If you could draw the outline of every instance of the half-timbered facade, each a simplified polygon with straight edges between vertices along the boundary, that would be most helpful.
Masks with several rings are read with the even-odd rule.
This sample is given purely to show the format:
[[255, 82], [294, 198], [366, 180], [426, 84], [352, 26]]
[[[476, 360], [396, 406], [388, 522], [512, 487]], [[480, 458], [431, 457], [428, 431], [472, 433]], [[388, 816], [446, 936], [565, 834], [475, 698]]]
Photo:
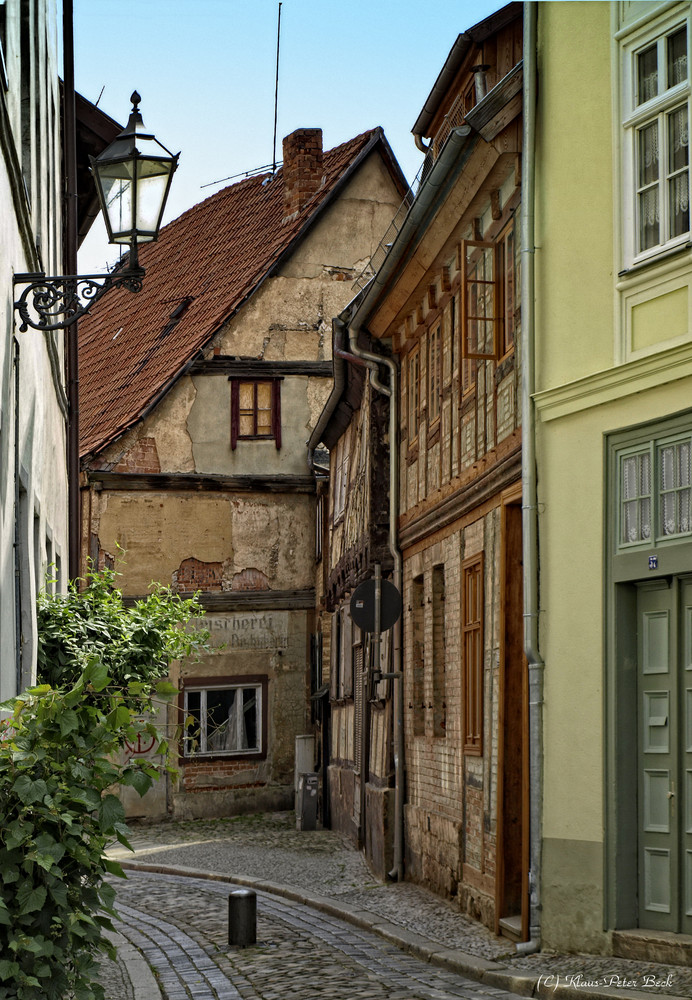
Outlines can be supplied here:
[[[312, 447], [323, 441], [330, 453], [330, 484], [325, 510], [326, 544], [322, 557], [323, 600], [320, 629], [329, 635], [329, 736], [325, 756], [324, 810], [333, 829], [340, 830], [365, 849], [366, 858], [377, 875], [384, 878], [392, 863], [392, 704], [390, 679], [374, 682], [373, 673], [377, 670], [391, 672], [391, 635], [385, 631], [380, 648], [380, 663], [375, 663], [376, 649], [373, 633], [362, 631], [350, 616], [350, 599], [356, 587], [374, 576], [376, 565], [384, 578], [391, 574], [389, 513], [388, 408], [386, 398], [371, 382], [366, 361], [349, 351], [346, 336], [348, 312], [334, 321], [334, 388], [311, 439]], [[363, 338], [362, 348], [372, 350], [370, 338]]]
[[[522, 9], [512, 4], [459, 36], [413, 129], [419, 145], [427, 150], [422, 182], [377, 272], [363, 292], [348, 325], [351, 342], [364, 334], [391, 346], [401, 376], [392, 403], [398, 409], [398, 544], [403, 555], [403, 720], [405, 739], [404, 843], [407, 876], [457, 900], [464, 911], [516, 939], [527, 936], [526, 698], [522, 638], [520, 365], [521, 312], [518, 292], [522, 73]], [[339, 446], [332, 488], [338, 490]]]

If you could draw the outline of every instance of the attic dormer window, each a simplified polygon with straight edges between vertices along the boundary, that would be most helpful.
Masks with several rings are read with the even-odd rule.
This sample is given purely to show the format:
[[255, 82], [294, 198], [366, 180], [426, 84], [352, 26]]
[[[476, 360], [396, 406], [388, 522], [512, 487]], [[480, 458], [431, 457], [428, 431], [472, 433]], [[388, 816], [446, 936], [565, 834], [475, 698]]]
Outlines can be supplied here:
[[231, 379], [231, 448], [235, 451], [238, 440], [274, 440], [278, 450], [281, 446], [280, 389], [281, 379], [249, 380]]

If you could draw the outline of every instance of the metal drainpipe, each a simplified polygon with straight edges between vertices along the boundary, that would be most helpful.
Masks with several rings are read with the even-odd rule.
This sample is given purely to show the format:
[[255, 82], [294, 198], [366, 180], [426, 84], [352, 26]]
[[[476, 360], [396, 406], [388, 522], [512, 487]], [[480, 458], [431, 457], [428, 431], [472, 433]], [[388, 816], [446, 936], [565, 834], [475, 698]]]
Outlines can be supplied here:
[[[66, 170], [65, 185], [65, 274], [77, 274], [78, 221], [77, 208], [76, 121], [75, 98], [74, 61], [73, 0], [63, 0], [63, 29], [65, 157]], [[81, 509], [79, 443], [79, 383], [78, 360], [78, 322], [67, 327], [67, 385], [68, 407], [67, 430], [68, 520], [68, 550], [69, 578], [73, 580], [79, 577], [81, 570]]]
[[[403, 579], [401, 553], [397, 545], [398, 491], [399, 487], [398, 414], [398, 374], [396, 364], [393, 360], [360, 348], [357, 343], [360, 326], [348, 325], [350, 352], [366, 361], [370, 370], [370, 382], [375, 389], [389, 398], [389, 449], [390, 453], [389, 476], [389, 549], [394, 562], [393, 581], [401, 594]], [[403, 676], [401, 631], [402, 625], [401, 618], [395, 625], [393, 631], [393, 665], [394, 682], [393, 709], [395, 789], [395, 813], [393, 866], [388, 876], [399, 881], [403, 880], [403, 834], [404, 776]], [[389, 369], [391, 383], [387, 387], [379, 380], [379, 367], [382, 363]]]
[[15, 648], [16, 696], [22, 692], [22, 586], [21, 557], [22, 545], [20, 537], [21, 532], [20, 517], [20, 460], [19, 456], [20, 442], [19, 417], [20, 375], [20, 347], [18, 339], [15, 335], [12, 340], [14, 373], [14, 526], [15, 626]]
[[532, 396], [535, 388], [535, 168], [537, 41], [537, 3], [531, 2], [524, 5], [524, 47], [522, 194], [521, 258], [522, 358], [522, 496], [524, 621], [524, 647], [528, 665], [529, 693], [530, 869], [530, 940], [516, 945], [520, 953], [526, 954], [539, 950], [541, 945], [541, 887], [543, 760], [542, 718], [544, 664], [539, 652], [538, 527], [535, 415]]

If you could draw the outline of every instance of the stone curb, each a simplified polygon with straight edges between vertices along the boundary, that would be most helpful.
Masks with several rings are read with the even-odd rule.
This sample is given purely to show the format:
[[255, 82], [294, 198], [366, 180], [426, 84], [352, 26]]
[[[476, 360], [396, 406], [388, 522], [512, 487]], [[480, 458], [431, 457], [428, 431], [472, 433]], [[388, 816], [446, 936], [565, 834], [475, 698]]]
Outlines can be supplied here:
[[[122, 869], [224, 882], [233, 885], [239, 885], [290, 899], [375, 933], [403, 951], [421, 959], [490, 986], [541, 1000], [651, 1000], [659, 995], [638, 990], [583, 988], [559, 982], [564, 976], [516, 971], [499, 964], [455, 949], [444, 948], [440, 944], [392, 923], [366, 909], [335, 903], [334, 897], [327, 897], [285, 885], [252, 877], [222, 874], [180, 866], [121, 860]], [[663, 1000], [690, 1000], [666, 994]], [[136, 991], [135, 1000], [150, 1000]]]
[[106, 932], [106, 936], [117, 947], [119, 958], [125, 966], [131, 982], [135, 1000], [162, 1000], [162, 994], [152, 971], [146, 959], [131, 942], [117, 932]]

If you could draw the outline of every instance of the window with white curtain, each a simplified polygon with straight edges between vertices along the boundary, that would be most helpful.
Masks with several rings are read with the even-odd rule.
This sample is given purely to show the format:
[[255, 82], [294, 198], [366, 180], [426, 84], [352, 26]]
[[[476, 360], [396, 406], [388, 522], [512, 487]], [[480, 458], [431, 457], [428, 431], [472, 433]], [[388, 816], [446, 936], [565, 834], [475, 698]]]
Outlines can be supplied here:
[[687, 242], [690, 230], [689, 194], [690, 190], [689, 124], [690, 111], [689, 44], [689, 9], [681, 14], [679, 5], [665, 17], [648, 23], [625, 42], [623, 47], [624, 113], [624, 235], [626, 263], [635, 263]]
[[623, 450], [619, 455], [619, 518], [618, 543], [621, 548], [660, 541], [667, 538], [692, 534], [692, 436], [687, 434], [673, 438], [652, 440], [635, 448]]
[[233, 684], [228, 686], [186, 687], [184, 693], [184, 711], [189, 724], [186, 729], [184, 741], [184, 757], [189, 758], [199, 755], [242, 755], [262, 752], [262, 684]]

